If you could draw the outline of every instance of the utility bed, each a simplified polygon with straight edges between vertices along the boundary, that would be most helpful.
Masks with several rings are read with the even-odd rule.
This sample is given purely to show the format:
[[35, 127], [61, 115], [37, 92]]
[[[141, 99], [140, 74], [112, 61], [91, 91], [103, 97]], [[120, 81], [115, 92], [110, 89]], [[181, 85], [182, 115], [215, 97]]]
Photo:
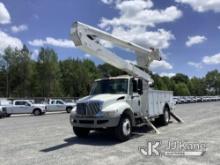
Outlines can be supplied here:
[[164, 106], [167, 103], [170, 109], [170, 110], [174, 109], [173, 94], [173, 92], [171, 91], [167, 91], [157, 90], [149, 89], [148, 94], [148, 107], [147, 105], [148, 112], [148, 116], [149, 118], [157, 116], [163, 114]]

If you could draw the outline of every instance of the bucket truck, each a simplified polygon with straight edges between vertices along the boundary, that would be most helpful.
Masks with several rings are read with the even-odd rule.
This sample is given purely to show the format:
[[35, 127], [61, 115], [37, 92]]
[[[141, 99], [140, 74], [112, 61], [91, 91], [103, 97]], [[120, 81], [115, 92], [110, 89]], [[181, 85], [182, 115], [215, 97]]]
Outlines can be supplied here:
[[[159, 54], [159, 50], [151, 48], [152, 49], [147, 49], [135, 44], [116, 37], [98, 29], [76, 21], [71, 28], [71, 37], [76, 47], [84, 51], [89, 54], [94, 56], [115, 67], [126, 72], [129, 75], [123, 75], [115, 77], [106, 77], [95, 81], [89, 95], [77, 101], [77, 105], [72, 110], [70, 116], [70, 122], [73, 128], [74, 133], [79, 137], [84, 137], [88, 135], [91, 130], [113, 129], [116, 137], [121, 141], [125, 141], [129, 139], [131, 135], [133, 127], [139, 127], [145, 125], [150, 125], [158, 134], [159, 132], [157, 129], [151, 122], [155, 120], [163, 125], [167, 125], [172, 115], [178, 122], [182, 122], [181, 118], [173, 113], [174, 106], [173, 97], [173, 91], [164, 91], [154, 90], [149, 87], [149, 83], [153, 83], [151, 76], [145, 71], [153, 60], [162, 60]], [[116, 46], [132, 51], [136, 56], [137, 65], [128, 62], [120, 57], [103, 45], [103, 41], [107, 41]]]

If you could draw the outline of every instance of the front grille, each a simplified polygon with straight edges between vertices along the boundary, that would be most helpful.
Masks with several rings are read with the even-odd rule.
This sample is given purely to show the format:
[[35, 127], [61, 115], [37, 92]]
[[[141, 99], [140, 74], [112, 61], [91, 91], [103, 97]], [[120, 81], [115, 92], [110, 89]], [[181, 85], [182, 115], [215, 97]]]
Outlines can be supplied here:
[[84, 116], [95, 116], [100, 110], [101, 112], [100, 103], [101, 102], [90, 102], [86, 103], [78, 103], [77, 106], [77, 111], [76, 109], [77, 114]]

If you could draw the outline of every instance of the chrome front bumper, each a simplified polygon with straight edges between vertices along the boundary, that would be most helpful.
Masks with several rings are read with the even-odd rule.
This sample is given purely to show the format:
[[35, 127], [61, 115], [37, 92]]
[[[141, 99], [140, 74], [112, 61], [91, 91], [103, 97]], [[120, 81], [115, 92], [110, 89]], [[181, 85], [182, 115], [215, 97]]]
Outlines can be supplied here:
[[91, 129], [101, 128], [116, 127], [118, 125], [120, 118], [120, 117], [109, 118], [105, 117], [99, 117], [95, 118], [89, 117], [89, 118], [73, 116], [70, 116], [70, 122], [73, 127], [92, 128]]

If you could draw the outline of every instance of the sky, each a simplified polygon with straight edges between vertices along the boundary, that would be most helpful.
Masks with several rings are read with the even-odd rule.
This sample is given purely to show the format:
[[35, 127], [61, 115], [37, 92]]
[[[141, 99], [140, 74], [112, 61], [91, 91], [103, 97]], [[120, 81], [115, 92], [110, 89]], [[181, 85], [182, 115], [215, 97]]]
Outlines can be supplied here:
[[[150, 65], [150, 70], [163, 76], [172, 76], [176, 73], [182, 73], [191, 77], [195, 76], [202, 77], [209, 71], [216, 69], [220, 70], [220, 0], [124, 0], [64, 0], [60, 1], [48, 0], [0, 0], [0, 53], [2, 53], [6, 47], [10, 46], [13, 48], [21, 49], [24, 43], [31, 50], [33, 59], [37, 59], [40, 47], [49, 47], [54, 49], [57, 53], [60, 60], [71, 58], [78, 58], [83, 59], [88, 58], [92, 60], [97, 64], [103, 63], [96, 58], [79, 50], [70, 39], [70, 29], [73, 22], [78, 21], [82, 22], [108, 32], [120, 38], [140, 45], [147, 48], [152, 47], [159, 48], [163, 59], [162, 61], [155, 61]], [[125, 51], [114, 50], [120, 57], [125, 58], [129, 61], [135, 61], [135, 56]]]

